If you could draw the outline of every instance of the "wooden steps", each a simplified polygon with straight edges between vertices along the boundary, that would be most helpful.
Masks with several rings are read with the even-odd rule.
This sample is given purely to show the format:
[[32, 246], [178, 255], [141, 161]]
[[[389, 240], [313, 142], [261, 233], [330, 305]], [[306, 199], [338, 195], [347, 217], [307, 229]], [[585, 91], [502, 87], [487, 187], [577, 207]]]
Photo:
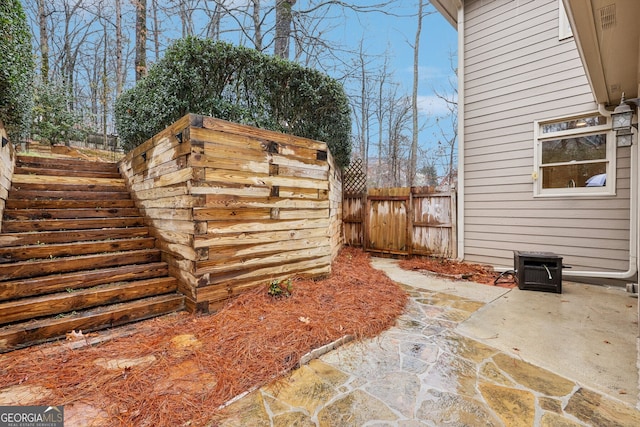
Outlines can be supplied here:
[[73, 330], [90, 331], [119, 325], [184, 309], [184, 296], [177, 292], [177, 279], [168, 276], [168, 266], [161, 261], [161, 253], [132, 200], [115, 164], [73, 160], [18, 156], [9, 194], [0, 228], [0, 353], [61, 337]]

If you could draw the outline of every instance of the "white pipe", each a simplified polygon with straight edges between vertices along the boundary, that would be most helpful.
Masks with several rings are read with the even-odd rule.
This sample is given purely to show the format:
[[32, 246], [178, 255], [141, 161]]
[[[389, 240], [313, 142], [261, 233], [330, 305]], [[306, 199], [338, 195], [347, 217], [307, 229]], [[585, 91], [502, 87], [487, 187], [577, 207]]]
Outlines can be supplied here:
[[[569, 277], [583, 277], [613, 279], [618, 279], [622, 280], [629, 279], [635, 276], [637, 272], [638, 222], [638, 197], [637, 193], [638, 177], [638, 142], [631, 147], [631, 162], [630, 169], [631, 173], [630, 180], [630, 202], [629, 249], [629, 265], [626, 271], [611, 272], [603, 271], [582, 271], [564, 270], [563, 275]], [[611, 112], [607, 111], [604, 104], [598, 104], [598, 111], [602, 116], [611, 117]]]
[[[569, 277], [584, 277], [614, 279], [618, 279], [623, 280], [633, 278], [636, 274], [638, 270], [638, 260], [637, 256], [638, 244], [638, 165], [638, 140], [635, 144], [631, 146], [631, 162], [630, 169], [631, 173], [630, 180], [630, 202], [629, 249], [629, 262], [628, 269], [623, 272], [589, 271], [580, 271], [564, 270], [563, 275]], [[599, 104], [598, 109], [599, 113], [610, 118], [611, 112], [607, 111], [603, 104]]]
[[[583, 271], [563, 270], [563, 277], [578, 277], [626, 280], [634, 277], [638, 271], [638, 260], [637, 256], [638, 248], [638, 196], [637, 192], [638, 180], [638, 147], [640, 144], [638, 142], [631, 147], [630, 202], [629, 251], [629, 263], [627, 271]], [[604, 104], [598, 104], [598, 112], [604, 116], [610, 117], [611, 112], [606, 110]], [[493, 270], [500, 272], [509, 271], [513, 269], [512, 267], [497, 267]]]
[[462, 261], [465, 256], [465, 243], [464, 239], [465, 227], [465, 216], [464, 212], [465, 206], [464, 196], [465, 186], [464, 181], [465, 177], [464, 170], [464, 141], [465, 133], [464, 109], [465, 87], [464, 22], [464, 2], [460, 1], [457, 6], [458, 55], [458, 98], [457, 102], [458, 108], [458, 158], [457, 193], [457, 252], [457, 260]]

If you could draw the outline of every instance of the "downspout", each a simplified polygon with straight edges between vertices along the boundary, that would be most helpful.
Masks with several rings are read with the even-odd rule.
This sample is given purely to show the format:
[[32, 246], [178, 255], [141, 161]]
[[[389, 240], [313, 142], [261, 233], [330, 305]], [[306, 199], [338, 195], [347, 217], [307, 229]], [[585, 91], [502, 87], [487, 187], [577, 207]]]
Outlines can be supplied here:
[[465, 254], [465, 242], [464, 238], [465, 230], [465, 201], [464, 197], [465, 193], [464, 155], [465, 127], [464, 115], [465, 95], [465, 62], [464, 29], [464, 1], [459, 0], [457, 6], [458, 55], [458, 98], [457, 102], [458, 132], [458, 165], [457, 188], [457, 258], [458, 262], [464, 260]]
[[[630, 202], [629, 249], [629, 265], [627, 271], [621, 272], [587, 271], [580, 271], [564, 270], [562, 275], [570, 277], [583, 277], [625, 280], [635, 277], [637, 270], [638, 223], [638, 143], [631, 146], [630, 183]], [[600, 114], [607, 117], [611, 117], [611, 112], [607, 111], [603, 104], [598, 104], [598, 110]]]

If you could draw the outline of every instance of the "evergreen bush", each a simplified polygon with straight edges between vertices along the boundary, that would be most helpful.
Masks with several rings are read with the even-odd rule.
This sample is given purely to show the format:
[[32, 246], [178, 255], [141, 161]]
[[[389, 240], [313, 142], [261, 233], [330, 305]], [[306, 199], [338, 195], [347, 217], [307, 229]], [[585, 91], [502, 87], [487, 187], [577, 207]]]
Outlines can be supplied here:
[[23, 8], [19, 0], [1, 0], [0, 5], [0, 118], [4, 123], [8, 136], [16, 144], [21, 138], [25, 138], [29, 135], [32, 101], [32, 87], [34, 68], [31, 41], [31, 35]]
[[319, 72], [279, 58], [262, 54], [254, 50], [208, 39], [189, 37], [177, 41], [167, 50], [164, 57], [150, 69], [149, 74], [131, 89], [123, 93], [116, 102], [116, 126], [125, 150], [129, 150], [145, 141], [187, 113], [200, 114], [326, 142], [338, 165], [343, 166], [348, 164], [351, 148], [351, 123], [348, 101], [341, 83]]

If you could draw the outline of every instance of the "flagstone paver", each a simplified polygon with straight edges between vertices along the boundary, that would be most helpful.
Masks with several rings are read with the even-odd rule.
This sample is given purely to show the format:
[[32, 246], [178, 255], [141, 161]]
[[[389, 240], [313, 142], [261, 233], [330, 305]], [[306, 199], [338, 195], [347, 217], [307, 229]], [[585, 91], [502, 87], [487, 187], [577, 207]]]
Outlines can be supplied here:
[[406, 287], [410, 297], [408, 307], [393, 327], [374, 339], [350, 342], [324, 355], [295, 371], [276, 387], [264, 387], [233, 403], [224, 410], [222, 426], [266, 425], [281, 426], [357, 426], [396, 427], [441, 426], [538, 426], [542, 427], [607, 426], [640, 426], [640, 412], [627, 404], [584, 388], [574, 382], [455, 332], [456, 325], [482, 307], [483, 303], [444, 293]]

